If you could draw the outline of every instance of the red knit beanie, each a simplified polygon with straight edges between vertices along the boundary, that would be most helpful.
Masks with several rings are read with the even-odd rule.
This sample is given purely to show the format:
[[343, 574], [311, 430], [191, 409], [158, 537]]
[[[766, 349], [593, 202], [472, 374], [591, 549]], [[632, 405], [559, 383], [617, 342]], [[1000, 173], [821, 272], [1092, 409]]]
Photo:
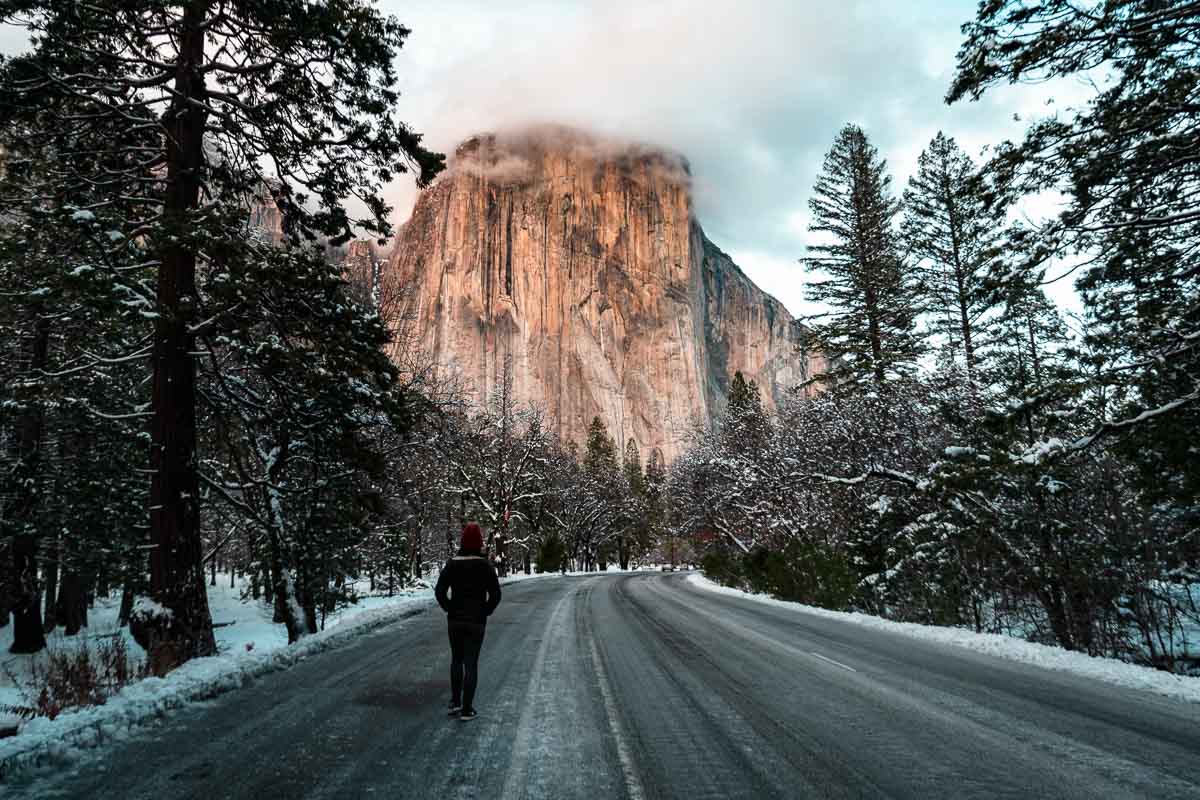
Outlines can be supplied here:
[[481, 528], [477, 523], [471, 522], [463, 526], [461, 538], [461, 549], [464, 551], [482, 551], [483, 547], [483, 538]]

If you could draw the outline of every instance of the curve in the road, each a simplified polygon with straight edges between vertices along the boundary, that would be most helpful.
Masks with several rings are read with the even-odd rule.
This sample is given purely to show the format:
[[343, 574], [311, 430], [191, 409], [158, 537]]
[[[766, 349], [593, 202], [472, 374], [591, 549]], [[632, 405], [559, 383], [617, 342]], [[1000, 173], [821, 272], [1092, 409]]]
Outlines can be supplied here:
[[41, 797], [186, 798], [533, 798], [1002, 797], [1200, 797], [1200, 713], [1197, 708], [959, 649], [703, 591], [674, 576], [638, 575], [539, 578], [505, 586], [505, 600], [488, 626], [482, 657], [477, 720], [464, 724], [446, 716], [448, 649], [443, 619], [435, 610], [258, 681], [255, 685], [186, 711], [52, 778], [5, 790]]

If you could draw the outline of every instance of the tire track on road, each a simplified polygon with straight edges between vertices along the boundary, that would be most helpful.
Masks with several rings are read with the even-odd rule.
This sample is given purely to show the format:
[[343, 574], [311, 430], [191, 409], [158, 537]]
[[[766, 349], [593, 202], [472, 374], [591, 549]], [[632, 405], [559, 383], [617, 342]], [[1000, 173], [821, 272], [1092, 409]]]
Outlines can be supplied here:
[[[645, 631], [641, 639], [658, 644], [647, 649], [665, 678], [697, 713], [705, 718], [715, 740], [722, 740], [726, 754], [743, 765], [741, 783], [749, 792], [742, 797], [785, 797], [798, 796], [829, 797], [888, 796], [883, 787], [811, 736], [778, 720], [779, 708], [766, 705], [753, 695], [754, 686], [748, 685], [717, 663], [719, 652], [710, 652], [689, 638], [682, 628], [670, 624], [662, 617], [663, 606], [653, 610], [635, 596], [635, 591], [660, 582], [653, 578], [641, 580], [634, 578], [619, 582], [613, 591], [621, 599], [617, 607], [630, 618], [630, 624]], [[745, 781], [747, 775], [755, 775], [756, 781]]]

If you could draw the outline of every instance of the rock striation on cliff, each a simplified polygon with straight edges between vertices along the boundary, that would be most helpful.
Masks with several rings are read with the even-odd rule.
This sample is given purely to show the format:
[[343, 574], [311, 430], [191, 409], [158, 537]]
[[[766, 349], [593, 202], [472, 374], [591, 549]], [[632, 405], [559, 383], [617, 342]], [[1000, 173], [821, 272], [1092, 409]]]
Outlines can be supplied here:
[[460, 145], [446, 173], [419, 196], [410, 220], [402, 227], [381, 279], [389, 294], [402, 298], [403, 314], [436, 362], [456, 371], [480, 397], [499, 383], [506, 358], [512, 358], [516, 396], [545, 406], [562, 438], [583, 443], [590, 420], [599, 414], [620, 446], [633, 438], [644, 457], [657, 448], [668, 462], [681, 452], [689, 427], [707, 420], [722, 407], [730, 377], [739, 370], [759, 384], [771, 408], [811, 371], [813, 354], [800, 352], [799, 331], [784, 306], [755, 286], [726, 254], [709, 241], [693, 215], [688, 162], [676, 154], [633, 144], [615, 142], [568, 128], [546, 127], [508, 134], [476, 136]]

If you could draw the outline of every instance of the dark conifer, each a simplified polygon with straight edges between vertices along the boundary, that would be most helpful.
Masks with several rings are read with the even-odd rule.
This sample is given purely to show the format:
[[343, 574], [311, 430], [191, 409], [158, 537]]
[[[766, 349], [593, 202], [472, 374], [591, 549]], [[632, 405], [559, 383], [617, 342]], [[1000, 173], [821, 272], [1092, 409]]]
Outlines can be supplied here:
[[809, 229], [821, 243], [809, 245], [810, 255], [801, 261], [815, 277], [808, 282], [807, 300], [828, 306], [828, 311], [804, 319], [815, 346], [830, 357], [828, 371], [821, 378], [851, 387], [868, 383], [878, 387], [890, 379], [913, 374], [921, 348], [913, 329], [919, 312], [917, 286], [902, 259], [892, 222], [900, 206], [892, 196], [885, 163], [860, 127], [849, 123], [839, 133], [826, 157], [810, 203], [813, 220]]
[[[215, 650], [202, 570], [199, 459], [197, 451], [196, 335], [220, 327], [224, 309], [207, 305], [197, 280], [207, 271], [221, 272], [219, 261], [241, 259], [246, 232], [228, 221], [247, 212], [267, 188], [282, 213], [284, 237], [293, 244], [325, 236], [336, 245], [350, 238], [356, 227], [381, 236], [388, 231], [382, 185], [413, 168], [424, 184], [441, 168], [442, 158], [422, 148], [419, 137], [392, 116], [397, 97], [393, 59], [409, 31], [365, 0], [254, 2], [129, 3], [106, 0], [85, 5], [2, 0], [0, 20], [21, 25], [34, 35], [30, 53], [0, 62], [0, 127], [11, 164], [23, 164], [53, 147], [60, 169], [26, 177], [5, 207], [37, 223], [43, 197], [69, 198], [88, 190], [103, 199], [75, 211], [75, 221], [104, 220], [96, 231], [95, 268], [114, 276], [130, 262], [153, 269], [152, 285], [128, 282], [126, 302], [139, 303], [152, 322], [150, 541], [152, 599], [141, 627], [153, 647], [169, 649], [175, 661]], [[351, 195], [361, 201], [366, 216], [355, 220], [343, 204]]]
[[[1091, 351], [1107, 353], [1110, 362], [1095, 377], [1126, 397], [1119, 418], [1100, 420], [1093, 435], [1080, 440], [1083, 447], [1138, 426], [1146, 430], [1144, 442], [1186, 473], [1177, 446], [1182, 430], [1194, 430], [1200, 422], [1196, 408], [1200, 395], [1200, 176], [1194, 165], [1200, 160], [1200, 49], [1195, 45], [1200, 19], [1194, 4], [1182, 0], [1094, 2], [996, 0], [980, 5], [976, 19], [963, 26], [966, 38], [958, 53], [958, 70], [947, 100], [976, 99], [999, 84], [1072, 77], [1100, 67], [1110, 75], [1085, 106], [1033, 122], [1022, 142], [1001, 145], [988, 167], [990, 197], [997, 205], [1029, 193], [1051, 190], [1064, 193], [1067, 201], [1060, 214], [1039, 230], [1027, 232], [1020, 243], [1026, 273], [1037, 273], [1051, 257], [1088, 254], [1078, 280], [1090, 316]], [[1200, 482], [1179, 476], [1196, 494]]]
[[904, 213], [902, 232], [909, 256], [918, 271], [930, 333], [943, 336], [951, 351], [962, 361], [969, 377], [974, 378], [984, 316], [993, 305], [984, 288], [984, 281], [999, 254], [998, 239], [1004, 216], [985, 206], [975, 175], [975, 165], [950, 137], [939, 131], [919, 158], [917, 173], [911, 179], [903, 197]]

